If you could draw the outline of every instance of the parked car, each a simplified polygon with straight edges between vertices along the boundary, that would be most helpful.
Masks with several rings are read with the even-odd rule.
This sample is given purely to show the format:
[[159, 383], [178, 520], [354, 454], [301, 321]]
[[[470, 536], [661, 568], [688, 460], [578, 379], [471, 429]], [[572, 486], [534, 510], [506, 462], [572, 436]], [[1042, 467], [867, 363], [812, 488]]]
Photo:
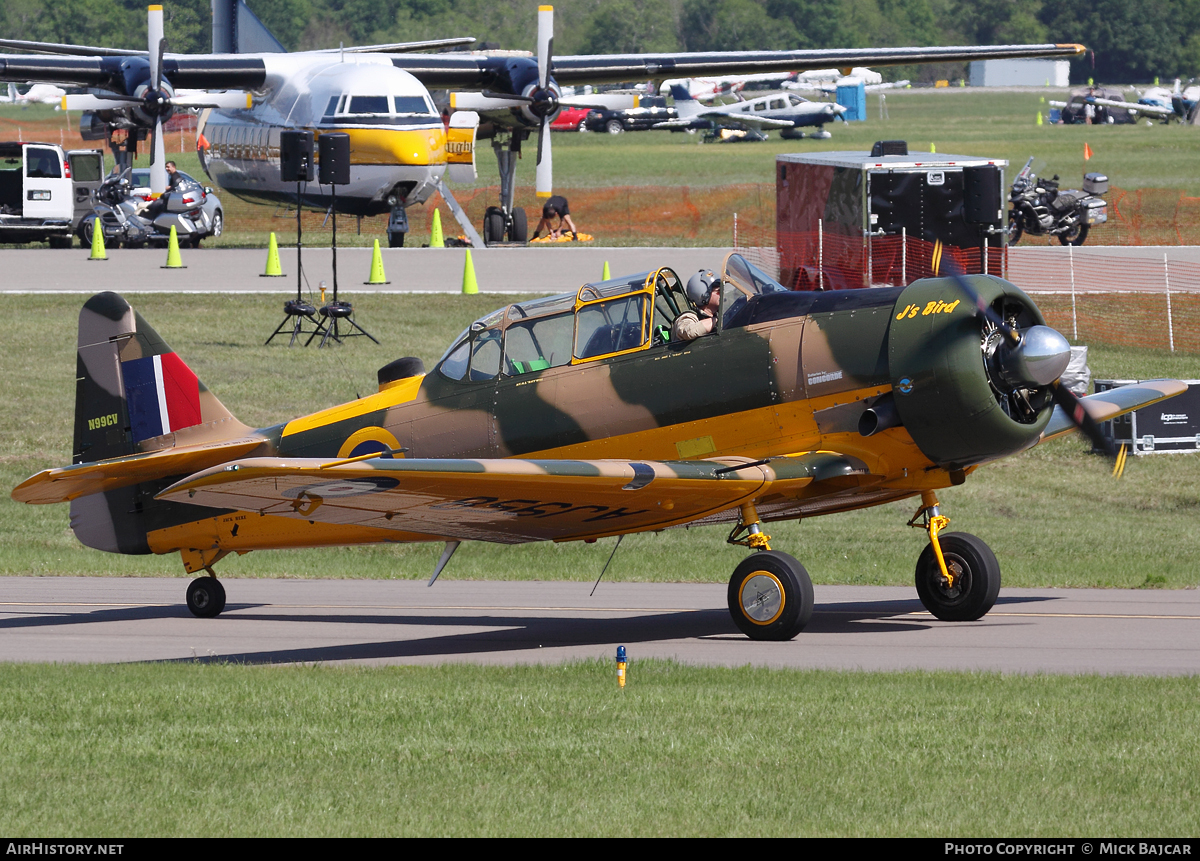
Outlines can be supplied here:
[[657, 96], [644, 96], [639, 99], [638, 107], [625, 110], [594, 109], [589, 112], [585, 120], [586, 128], [592, 131], [606, 131], [613, 135], [626, 131], [647, 130], [655, 124], [678, 116], [676, 109], [668, 105], [665, 97]]
[[[215, 239], [223, 233], [223, 208], [220, 200], [215, 194], [211, 187], [205, 185], [182, 171], [177, 171], [182, 181], [196, 184], [203, 187], [205, 194], [205, 198], [201, 208], [208, 215], [211, 228], [208, 235]], [[150, 172], [148, 168], [135, 168], [132, 172], [132, 186], [131, 195], [149, 200], [151, 195], [150, 184]], [[198, 247], [200, 240], [198, 236], [193, 242], [193, 247]]]
[[588, 108], [564, 107], [551, 124], [551, 131], [588, 131], [584, 121], [591, 110]]
[[30, 142], [2, 142], [0, 146], [0, 242], [21, 243], [46, 241], [54, 248], [71, 247], [74, 194], [70, 165], [62, 148], [53, 144]]

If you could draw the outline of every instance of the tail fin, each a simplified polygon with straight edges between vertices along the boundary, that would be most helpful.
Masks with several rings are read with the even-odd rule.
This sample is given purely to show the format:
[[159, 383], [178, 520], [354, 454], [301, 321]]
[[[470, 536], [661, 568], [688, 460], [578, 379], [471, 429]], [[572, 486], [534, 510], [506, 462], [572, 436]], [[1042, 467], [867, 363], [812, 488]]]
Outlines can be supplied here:
[[242, 0], [212, 0], [212, 49], [214, 53], [285, 53], [286, 49]]
[[230, 413], [148, 323], [119, 294], [108, 292], [91, 297], [80, 311], [77, 362], [77, 382], [73, 463], [86, 463], [148, 451], [219, 440], [242, 435], [250, 430]]
[[687, 88], [679, 84], [673, 84], [670, 89], [674, 99], [676, 111], [679, 118], [684, 119], [698, 115], [704, 110], [703, 106], [695, 99], [691, 95]]
[[[232, 415], [144, 319], [119, 294], [107, 292], [89, 298], [80, 313], [77, 361], [77, 382], [73, 463], [80, 464], [201, 445], [219, 459], [217, 443], [247, 437], [251, 430]], [[146, 530], [164, 518], [163, 504], [152, 499], [163, 482], [143, 481], [160, 473], [190, 472], [180, 458], [150, 456], [164, 464], [162, 470], [139, 473], [143, 482], [74, 498], [71, 503], [71, 525], [79, 540], [87, 546], [112, 552], [146, 553]], [[99, 468], [76, 468], [74, 472], [92, 472]], [[170, 483], [169, 473], [161, 476]]]

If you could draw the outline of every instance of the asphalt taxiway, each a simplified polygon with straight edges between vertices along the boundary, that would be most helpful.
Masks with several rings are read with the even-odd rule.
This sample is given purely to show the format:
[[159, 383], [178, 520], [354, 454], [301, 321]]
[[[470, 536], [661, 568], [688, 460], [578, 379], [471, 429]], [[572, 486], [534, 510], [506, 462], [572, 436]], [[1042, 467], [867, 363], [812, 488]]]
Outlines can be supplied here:
[[926, 614], [911, 588], [816, 586], [816, 612], [808, 628], [789, 643], [750, 642], [736, 630], [728, 614], [723, 584], [603, 583], [591, 598], [592, 583], [439, 581], [432, 589], [418, 581], [226, 580], [228, 609], [217, 619], [195, 619], [182, 604], [186, 580], [165, 578], [0, 577], [0, 661], [86, 663], [161, 661], [222, 661], [253, 664], [433, 664], [453, 661], [486, 664], [552, 663], [585, 658], [613, 658], [617, 645], [625, 645], [632, 660], [655, 657], [705, 665], [874, 670], [912, 669], [1119, 675], [1188, 675], [1200, 672], [1200, 590], [1004, 589], [992, 613], [975, 623], [943, 623]]

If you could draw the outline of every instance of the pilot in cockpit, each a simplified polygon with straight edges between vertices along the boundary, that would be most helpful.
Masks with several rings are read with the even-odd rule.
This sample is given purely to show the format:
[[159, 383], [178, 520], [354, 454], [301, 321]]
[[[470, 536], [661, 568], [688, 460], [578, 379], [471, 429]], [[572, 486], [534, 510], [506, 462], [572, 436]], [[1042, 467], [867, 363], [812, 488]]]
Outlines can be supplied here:
[[672, 339], [679, 341], [690, 341], [714, 332], [716, 318], [719, 312], [722, 281], [710, 270], [700, 270], [688, 280], [685, 290], [689, 301], [694, 309], [683, 312], [672, 323]]

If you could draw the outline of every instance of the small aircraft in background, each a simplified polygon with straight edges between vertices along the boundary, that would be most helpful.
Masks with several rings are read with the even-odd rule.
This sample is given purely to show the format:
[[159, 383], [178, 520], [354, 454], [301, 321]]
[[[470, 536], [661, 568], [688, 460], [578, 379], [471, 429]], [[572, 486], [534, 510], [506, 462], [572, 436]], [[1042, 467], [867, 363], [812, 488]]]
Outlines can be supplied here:
[[781, 84], [781, 88], [795, 91], [818, 92], [829, 94], [836, 92], [839, 86], [864, 84], [866, 92], [871, 92], [906, 87], [911, 83], [908, 79], [892, 82], [884, 82], [881, 74], [869, 68], [857, 67], [851, 69], [848, 75], [837, 69], [822, 69], [799, 73]]
[[[359, 46], [288, 53], [241, 0], [214, 0], [214, 54], [168, 55], [162, 33], [162, 6], [150, 7], [149, 44], [145, 52], [67, 44], [0, 40], [0, 47], [52, 56], [0, 55], [0, 81], [35, 81], [92, 88], [95, 114], [114, 118], [109, 127], [129, 134], [125, 147], [135, 152], [139, 138], [152, 137], [152, 189], [159, 194], [167, 183], [158, 130], [177, 108], [204, 108], [200, 132], [210, 144], [204, 163], [216, 183], [237, 196], [269, 203], [294, 202], [298, 193], [279, 178], [279, 133], [290, 128], [351, 135], [351, 183], [336, 195], [337, 210], [352, 214], [389, 214], [389, 244], [402, 245], [408, 226], [405, 208], [424, 202], [438, 189], [451, 200], [442, 178], [474, 180], [476, 138], [491, 140], [500, 170], [500, 204], [485, 215], [483, 241], [525, 241], [525, 211], [514, 207], [515, 167], [525, 141], [537, 134], [536, 193], [546, 198], [553, 192], [550, 124], [563, 105], [591, 106], [590, 96], [564, 97], [563, 87], [654, 79], [790, 72], [820, 66], [952, 62], [1011, 57], [1068, 57], [1083, 53], [1083, 46], [1067, 44], [554, 56], [552, 6], [539, 6], [536, 55], [511, 51], [424, 53], [474, 42], [466, 37], [425, 42]], [[334, 199], [322, 186], [310, 184], [300, 194], [302, 204], [326, 210]], [[428, 94], [430, 88], [451, 90], [452, 115], [445, 127]], [[451, 205], [470, 237], [479, 238], [460, 209]], [[178, 94], [183, 88], [223, 91], [187, 97]]]
[[60, 106], [62, 98], [66, 95], [66, 91], [60, 87], [44, 84], [32, 84], [24, 94], [19, 92], [15, 83], [9, 83], [7, 90], [7, 97], [0, 97], [0, 102], [18, 104], [43, 104]]
[[682, 87], [693, 99], [706, 100], [719, 96], [738, 94], [750, 83], [769, 85], [781, 85], [793, 76], [789, 73], [771, 73], [688, 78], [672, 78], [662, 81], [659, 87], [659, 92], [664, 95], [673, 93], [675, 87]]
[[674, 131], [696, 129], [745, 129], [763, 132], [777, 128], [783, 137], [792, 139], [805, 137], [802, 128], [815, 127], [816, 131], [808, 133], [811, 138], [826, 139], [832, 136], [823, 126], [841, 117], [847, 111], [844, 106], [830, 102], [813, 102], [790, 93], [776, 93], [726, 105], [705, 106], [690, 96], [683, 87], [678, 85], [672, 88], [678, 118], [655, 123], [651, 128]]
[[[197, 617], [217, 616], [227, 596], [212, 566], [232, 551], [392, 542], [446, 542], [430, 586], [462, 542], [586, 541], [693, 524], [725, 524], [728, 542], [753, 550], [731, 574], [727, 596], [732, 619], [751, 639], [791, 640], [811, 618], [814, 592], [807, 571], [793, 556], [772, 549], [767, 524], [920, 497], [911, 524], [930, 537], [916, 567], [916, 592], [937, 619], [969, 622], [985, 615], [998, 597], [1001, 571], [993, 551], [974, 535], [950, 532], [935, 491], [965, 482], [974, 469], [1078, 428], [1112, 451], [1096, 423], [1186, 391], [1178, 381], [1145, 382], [1077, 399], [1059, 381], [1071, 349], [1021, 290], [995, 276], [929, 278], [905, 286], [819, 292], [790, 292], [738, 254], [728, 255], [719, 279], [699, 273], [686, 285], [668, 268], [581, 286], [578, 291], [507, 305], [467, 326], [428, 374], [419, 358], [401, 358], [378, 370], [379, 393], [264, 429], [240, 423], [146, 321], [114, 292], [93, 296], [79, 314], [73, 464], [40, 472], [11, 491], [14, 500], [38, 504], [71, 501], [70, 526], [83, 545], [119, 554], [179, 553], [186, 572], [200, 575], [186, 588], [187, 607]], [[714, 331], [690, 341], [673, 335], [676, 318], [715, 303]]]

